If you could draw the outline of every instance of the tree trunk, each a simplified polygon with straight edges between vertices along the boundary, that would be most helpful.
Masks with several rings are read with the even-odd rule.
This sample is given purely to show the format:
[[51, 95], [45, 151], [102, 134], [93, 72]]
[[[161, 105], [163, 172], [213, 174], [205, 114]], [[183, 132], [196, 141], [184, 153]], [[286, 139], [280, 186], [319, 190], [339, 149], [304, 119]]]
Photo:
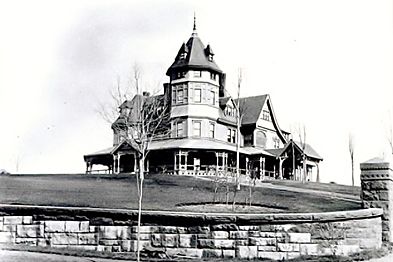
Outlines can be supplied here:
[[145, 158], [143, 155], [139, 160], [139, 175], [139, 193], [138, 198], [139, 196], [138, 205], [138, 218], [137, 231], [138, 229], [137, 236], [137, 261], [139, 262], [140, 260], [140, 229], [141, 223], [142, 205], [143, 191], [144, 171], [144, 163]]

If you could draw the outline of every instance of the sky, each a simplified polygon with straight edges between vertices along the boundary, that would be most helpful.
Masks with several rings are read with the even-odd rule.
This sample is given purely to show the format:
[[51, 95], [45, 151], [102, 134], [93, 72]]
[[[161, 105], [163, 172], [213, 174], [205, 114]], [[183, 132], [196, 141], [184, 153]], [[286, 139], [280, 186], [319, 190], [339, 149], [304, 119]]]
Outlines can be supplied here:
[[0, 1], [0, 169], [22, 173], [80, 173], [86, 171], [82, 155], [112, 146], [112, 132], [109, 125], [97, 113], [98, 104], [110, 101], [109, 90], [115, 86], [118, 77], [124, 86], [129, 80], [132, 67], [137, 62], [142, 68], [145, 81], [163, 83], [169, 80], [164, 73], [173, 61], [181, 44], [189, 38], [192, 32], [194, 11], [196, 15], [198, 34], [205, 45], [210, 44], [215, 52], [215, 61], [227, 75], [227, 88], [232, 94], [236, 94], [237, 72], [240, 67], [243, 73], [241, 96], [270, 94], [276, 116], [281, 128], [293, 132], [300, 125], [304, 125], [307, 133], [306, 139], [324, 159], [321, 165], [321, 178], [323, 182], [351, 183], [351, 165], [348, 147], [348, 137], [350, 133], [354, 136], [356, 181], [359, 185], [359, 163], [375, 157], [390, 155], [387, 138], [388, 126], [393, 120], [393, 3], [388, 0], [285, 0], [245, 1], [21, 1]]

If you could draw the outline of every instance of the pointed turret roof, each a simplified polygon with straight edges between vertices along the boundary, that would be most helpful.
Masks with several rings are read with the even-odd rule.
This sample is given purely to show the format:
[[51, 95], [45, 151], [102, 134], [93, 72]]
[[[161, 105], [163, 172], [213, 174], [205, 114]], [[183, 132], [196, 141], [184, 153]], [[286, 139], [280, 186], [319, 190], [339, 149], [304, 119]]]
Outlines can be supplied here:
[[213, 59], [214, 54], [209, 44], [205, 49], [205, 47], [201, 40], [198, 36], [196, 29], [195, 20], [194, 21], [193, 32], [187, 43], [183, 43], [179, 50], [174, 62], [168, 69], [166, 73], [169, 77], [170, 73], [179, 69], [205, 69], [217, 72], [218, 73], [222, 73], [222, 72]]

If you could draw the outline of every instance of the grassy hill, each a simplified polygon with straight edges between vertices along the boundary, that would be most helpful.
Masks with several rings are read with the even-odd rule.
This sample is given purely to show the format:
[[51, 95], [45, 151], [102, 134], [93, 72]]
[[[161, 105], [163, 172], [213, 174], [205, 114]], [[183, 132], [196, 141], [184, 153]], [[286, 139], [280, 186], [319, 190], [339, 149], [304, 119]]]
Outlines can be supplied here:
[[[137, 209], [137, 191], [135, 177], [129, 176], [65, 174], [66, 175], [12, 175], [0, 176], [0, 204], [20, 204], [43, 205], [94, 207]], [[304, 184], [287, 181], [272, 181], [271, 184], [281, 184], [288, 187], [307, 188], [313, 189], [313, 192], [295, 192], [288, 190], [279, 190], [274, 188], [256, 187], [253, 194], [253, 203], [265, 208], [266, 212], [319, 212], [360, 209], [360, 202], [342, 199], [315, 193], [315, 189], [322, 189], [329, 192], [353, 195], [359, 196], [359, 188], [345, 187], [332, 184], [322, 184], [310, 183]], [[162, 175], [149, 175], [145, 178], [143, 209], [148, 210], [159, 210], [206, 211], [203, 206], [197, 207], [188, 205], [194, 203], [207, 203], [213, 201], [214, 193], [214, 182], [207, 180], [193, 177]], [[249, 194], [248, 186], [242, 186], [236, 197], [236, 202], [245, 202]], [[225, 189], [221, 188], [217, 196], [224, 202], [225, 196]], [[246, 210], [240, 207], [236, 212], [264, 212], [260, 210]], [[221, 211], [221, 209], [213, 207], [207, 211]]]

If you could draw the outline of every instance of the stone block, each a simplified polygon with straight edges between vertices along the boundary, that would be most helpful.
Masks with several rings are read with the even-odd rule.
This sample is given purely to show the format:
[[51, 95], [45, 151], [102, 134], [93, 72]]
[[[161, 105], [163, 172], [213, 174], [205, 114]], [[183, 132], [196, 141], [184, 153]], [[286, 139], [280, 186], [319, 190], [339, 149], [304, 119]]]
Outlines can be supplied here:
[[202, 257], [205, 258], [221, 258], [222, 256], [222, 250], [220, 249], [204, 249], [203, 252]]
[[213, 240], [211, 239], [198, 239], [197, 244], [199, 248], [207, 248], [211, 249], [215, 248], [215, 245]]
[[90, 233], [97, 232], [98, 232], [99, 227], [97, 226], [90, 226], [89, 225], [87, 233], [88, 232], [92, 232]]
[[14, 234], [13, 236], [12, 232], [0, 232], [0, 243], [5, 243], [10, 244], [14, 242]]
[[197, 242], [196, 240], [196, 236], [191, 234], [179, 234], [179, 247], [189, 248], [192, 247], [196, 247]]
[[290, 252], [298, 252], [300, 249], [299, 244], [297, 243], [277, 243], [277, 251]]
[[241, 259], [254, 259], [258, 257], [258, 253], [257, 246], [237, 246], [236, 249], [236, 257], [240, 258]]
[[222, 256], [225, 258], [235, 258], [236, 254], [236, 251], [231, 249], [232, 250], [222, 250]]
[[294, 259], [300, 256], [300, 253], [298, 252], [287, 252], [287, 259], [289, 260]]
[[248, 231], [230, 231], [229, 236], [232, 239], [247, 239], [248, 237]]
[[4, 216], [4, 222], [3, 220], [4, 225], [13, 225], [22, 224], [23, 222], [23, 216]]
[[249, 244], [249, 240], [247, 239], [236, 239], [235, 241], [235, 245], [238, 246], [247, 246]]
[[122, 250], [120, 251], [125, 252], [131, 252], [131, 241], [133, 240], [121, 240], [120, 243], [119, 243]]
[[277, 251], [277, 247], [275, 246], [258, 246], [258, 251]]
[[258, 231], [251, 230], [249, 231], [248, 232], [249, 237], [260, 237], [261, 235], [261, 233], [262, 232]]
[[94, 233], [79, 233], [78, 236], [78, 244], [81, 245], [93, 245], [97, 244], [97, 239], [98, 235]]
[[223, 239], [216, 239], [215, 238], [214, 243], [215, 248], [227, 249], [231, 249], [234, 248], [235, 244], [235, 240]]
[[319, 245], [317, 244], [299, 244], [299, 250], [301, 255], [319, 255]]
[[272, 238], [283, 237], [284, 235], [284, 233], [278, 232], [260, 232], [259, 235], [260, 237], [267, 238]]
[[18, 244], [22, 244], [30, 246], [37, 246], [37, 238], [24, 238], [16, 237], [15, 239], [15, 243]]
[[[161, 227], [155, 226], [140, 226], [140, 233], [148, 233], [159, 232], [160, 228]], [[137, 233], [138, 231], [138, 227], [136, 226], [132, 226], [132, 233]]]
[[112, 248], [111, 252], [121, 252], [121, 247], [117, 245], [116, 246], [112, 246]]
[[237, 224], [229, 223], [224, 223], [226, 224], [221, 224], [213, 225], [211, 226], [211, 230], [216, 231], [228, 231], [233, 230], [231, 231], [238, 230], [239, 230], [239, 226], [235, 225]]
[[51, 240], [51, 244], [56, 245], [77, 245], [78, 243], [78, 235], [75, 233], [51, 233], [50, 236]]
[[162, 234], [154, 233], [156, 234], [151, 234], [151, 245], [154, 247], [162, 247]]
[[23, 216], [22, 221], [23, 224], [32, 224], [33, 220], [33, 217], [31, 216]]
[[43, 247], [50, 246], [50, 240], [48, 239], [41, 238], [37, 238], [37, 246]]
[[285, 252], [275, 252], [263, 251], [259, 251], [257, 255], [259, 259], [260, 258], [266, 258], [274, 260], [286, 260], [287, 258], [287, 253]]
[[[150, 240], [151, 236], [151, 234], [149, 233], [141, 233], [139, 234], [140, 240]], [[138, 236], [138, 234], [136, 233], [132, 233], [131, 236], [131, 240], [137, 240]]]
[[211, 237], [214, 239], [228, 239], [229, 235], [229, 233], [225, 231], [212, 231], [211, 233]]
[[192, 234], [204, 234], [210, 232], [210, 228], [207, 226], [193, 226], [188, 228], [188, 232]]
[[[142, 241], [142, 239], [139, 243], [139, 247], [141, 251], [142, 250], [146, 247], [151, 247], [151, 245], [150, 241]], [[130, 247], [131, 251], [130, 249], [131, 252], [136, 252], [137, 250], [137, 240], [131, 240], [130, 242], [131, 248]]]
[[65, 230], [65, 221], [45, 221], [45, 232], [64, 232]]
[[178, 233], [178, 231], [177, 227], [173, 226], [162, 226], [158, 228], [159, 231], [157, 232], [170, 234], [174, 234]]
[[250, 245], [254, 245], [257, 246], [261, 245], [268, 246], [275, 246], [276, 244], [276, 239], [274, 238], [270, 238], [254, 237], [250, 237], [249, 240]]
[[244, 225], [246, 226], [239, 226], [239, 230], [244, 231], [260, 231], [260, 227], [258, 226], [250, 226]]
[[127, 240], [131, 239], [131, 231], [129, 227], [125, 226], [100, 226], [99, 229], [99, 237], [103, 239], [125, 239], [123, 240], [129, 239]]
[[32, 238], [43, 237], [44, 235], [44, 226], [42, 225], [17, 225], [17, 237], [26, 238]]
[[184, 256], [185, 257], [198, 258], [202, 258], [203, 252], [203, 250], [202, 249], [190, 248], [166, 248], [166, 252], [168, 256], [172, 257], [177, 256], [175, 257], [180, 257]]
[[80, 222], [78, 221], [65, 221], [65, 232], [80, 232]]
[[290, 243], [310, 243], [311, 241], [311, 234], [309, 233], [288, 233]]
[[178, 247], [179, 238], [178, 234], [163, 234], [162, 237], [162, 245], [165, 247]]

